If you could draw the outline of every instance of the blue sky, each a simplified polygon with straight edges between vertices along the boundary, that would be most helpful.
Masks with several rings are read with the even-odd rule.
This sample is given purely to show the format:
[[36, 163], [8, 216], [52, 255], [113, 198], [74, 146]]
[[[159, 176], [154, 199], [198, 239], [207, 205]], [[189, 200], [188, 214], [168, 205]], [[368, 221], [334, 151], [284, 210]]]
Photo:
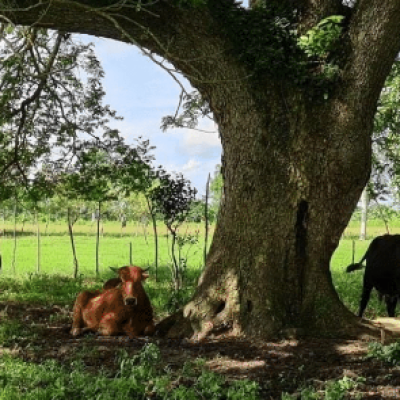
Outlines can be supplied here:
[[[149, 139], [151, 144], [157, 147], [154, 151], [156, 165], [161, 165], [169, 171], [181, 172], [199, 191], [198, 198], [205, 194], [205, 189], [208, 173], [213, 176], [216, 165], [220, 163], [221, 157], [221, 146], [217, 128], [213, 121], [207, 118], [202, 120], [198, 127], [212, 133], [206, 133], [188, 129], [173, 129], [163, 132], [160, 128], [162, 116], [174, 114], [179, 101], [180, 87], [165, 71], [149, 59], [141, 54], [135, 46], [112, 40], [86, 36], [80, 36], [83, 42], [91, 41], [95, 43], [95, 52], [101, 63], [105, 72], [103, 84], [106, 93], [105, 104], [109, 104], [125, 120], [113, 122], [112, 126], [118, 128], [128, 143], [133, 143], [135, 138], [140, 136], [144, 139]], [[189, 83], [181, 78], [187, 88], [191, 91]]]

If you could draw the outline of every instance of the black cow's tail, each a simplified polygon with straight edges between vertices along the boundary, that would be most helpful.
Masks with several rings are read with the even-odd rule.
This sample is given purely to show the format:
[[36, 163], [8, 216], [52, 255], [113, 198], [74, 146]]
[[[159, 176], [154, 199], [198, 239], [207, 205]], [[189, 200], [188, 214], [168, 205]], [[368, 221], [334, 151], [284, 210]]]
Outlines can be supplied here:
[[364, 266], [361, 261], [360, 263], [357, 263], [349, 265], [346, 270], [347, 273], [353, 272], [353, 271], [362, 269], [363, 267], [364, 269]]
[[374, 240], [371, 244], [362, 258], [359, 263], [350, 264], [346, 269], [347, 274], [356, 270], [359, 270], [365, 267], [361, 264], [364, 262], [371, 251], [371, 247], [372, 243], [376, 242], [376, 239], [374, 239]]

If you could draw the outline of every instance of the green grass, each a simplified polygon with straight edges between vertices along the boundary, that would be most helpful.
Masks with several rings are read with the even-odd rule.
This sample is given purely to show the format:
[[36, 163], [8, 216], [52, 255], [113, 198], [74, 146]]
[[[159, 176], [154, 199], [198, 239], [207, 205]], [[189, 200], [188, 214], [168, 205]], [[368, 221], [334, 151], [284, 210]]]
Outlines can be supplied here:
[[[132, 261], [134, 265], [145, 266], [154, 264], [154, 236], [148, 231], [146, 235], [126, 234], [122, 236], [116, 231], [120, 229], [117, 223], [106, 223], [104, 227], [104, 234], [100, 239], [100, 267], [102, 271], [108, 270], [108, 266], [120, 266], [128, 264], [130, 260], [130, 243], [132, 243]], [[40, 244], [40, 273], [71, 275], [73, 270], [72, 250], [69, 236], [67, 234], [65, 225], [58, 225], [54, 228], [50, 225], [47, 235], [41, 235]], [[95, 276], [95, 261], [96, 239], [94, 231], [90, 234], [86, 231], [91, 227], [87, 225], [76, 226], [74, 238], [81, 273], [87, 276]], [[25, 226], [24, 233], [28, 235], [17, 237], [16, 265], [16, 274], [22, 274], [37, 272], [37, 240], [32, 231], [26, 230], [30, 227]], [[12, 275], [12, 266], [14, 243], [11, 231], [5, 230], [9, 233], [0, 240], [0, 250], [2, 255], [3, 273]], [[188, 261], [189, 266], [200, 269], [203, 264], [203, 256], [204, 236], [200, 235], [198, 244], [191, 247], [187, 245], [183, 248], [184, 257], [189, 250]], [[165, 228], [160, 227], [159, 238], [159, 265], [167, 265], [171, 260]], [[193, 232], [198, 228], [197, 224], [188, 225], [181, 229], [182, 233]]]
[[[387, 231], [383, 221], [379, 220], [369, 220], [367, 224], [367, 238], [371, 239], [377, 236], [382, 235], [387, 233]], [[358, 240], [360, 233], [360, 221], [350, 221], [343, 234], [344, 238], [354, 239]], [[388, 222], [389, 234], [400, 234], [400, 219], [394, 219]]]

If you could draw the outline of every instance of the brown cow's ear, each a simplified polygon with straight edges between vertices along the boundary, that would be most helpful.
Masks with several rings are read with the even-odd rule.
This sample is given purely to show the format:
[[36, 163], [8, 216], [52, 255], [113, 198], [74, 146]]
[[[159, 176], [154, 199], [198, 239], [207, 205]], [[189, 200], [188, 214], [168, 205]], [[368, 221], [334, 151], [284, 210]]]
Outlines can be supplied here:
[[144, 280], [148, 278], [149, 276], [149, 274], [145, 273], [142, 272], [142, 279]]
[[114, 272], [118, 274], [119, 273], [119, 269], [114, 267], [110, 267], [112, 266], [108, 267]]

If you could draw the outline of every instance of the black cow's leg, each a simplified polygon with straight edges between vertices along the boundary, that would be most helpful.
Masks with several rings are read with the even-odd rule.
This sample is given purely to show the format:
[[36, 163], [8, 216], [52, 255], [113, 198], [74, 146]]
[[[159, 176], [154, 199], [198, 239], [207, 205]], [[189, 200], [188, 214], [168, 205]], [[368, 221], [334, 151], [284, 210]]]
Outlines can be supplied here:
[[364, 281], [363, 290], [361, 299], [359, 311], [358, 316], [361, 317], [362, 317], [363, 314], [368, 303], [373, 286], [371, 285], [366, 284], [365, 279]]
[[396, 297], [398, 296], [386, 296], [385, 299], [387, 308], [388, 316], [390, 317], [394, 317], [395, 315], [395, 310], [398, 298]]

